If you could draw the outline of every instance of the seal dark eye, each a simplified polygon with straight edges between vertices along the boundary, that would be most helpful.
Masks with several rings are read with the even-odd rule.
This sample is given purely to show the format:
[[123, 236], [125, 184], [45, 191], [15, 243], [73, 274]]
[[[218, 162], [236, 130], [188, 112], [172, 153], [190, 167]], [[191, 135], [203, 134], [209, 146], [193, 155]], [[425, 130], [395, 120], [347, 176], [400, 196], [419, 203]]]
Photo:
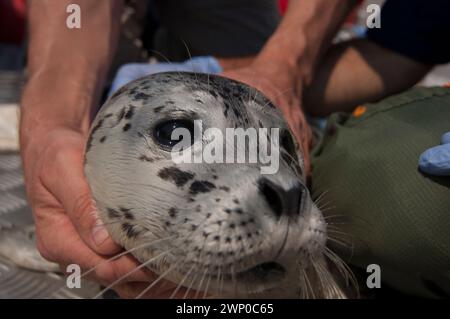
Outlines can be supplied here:
[[[188, 146], [193, 144], [194, 140], [194, 123], [192, 120], [182, 119], [175, 119], [173, 120], [166, 121], [157, 125], [154, 130], [154, 136], [157, 142], [164, 147], [171, 148], [178, 143], [182, 141], [184, 146]], [[185, 137], [188, 140], [184, 141]], [[176, 131], [176, 129], [180, 129]]]

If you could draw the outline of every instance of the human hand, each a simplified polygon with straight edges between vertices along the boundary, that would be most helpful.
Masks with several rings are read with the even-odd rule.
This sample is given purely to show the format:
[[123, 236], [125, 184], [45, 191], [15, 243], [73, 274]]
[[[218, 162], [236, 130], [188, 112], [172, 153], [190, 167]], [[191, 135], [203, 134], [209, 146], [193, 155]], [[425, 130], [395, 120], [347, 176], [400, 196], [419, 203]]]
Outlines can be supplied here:
[[304, 155], [305, 167], [307, 176], [310, 171], [309, 149], [311, 145], [312, 133], [301, 107], [302, 95], [302, 86], [301, 82], [291, 70], [287, 69], [283, 71], [279, 69], [277, 65], [268, 63], [263, 65], [256, 62], [247, 67], [224, 72], [222, 75], [229, 78], [242, 82], [259, 90], [281, 110], [300, 146]]
[[433, 147], [429, 149], [422, 153], [419, 159], [419, 167], [422, 172], [429, 174], [439, 176], [450, 176], [450, 131], [442, 136], [441, 141], [441, 145]]
[[[125, 277], [112, 287], [121, 297], [130, 298], [137, 296], [158, 277], [148, 270], [142, 268], [133, 271], [141, 264], [128, 254], [111, 261], [111, 256], [120, 252], [121, 248], [114, 243], [106, 230], [101, 224], [85, 178], [83, 172], [84, 149], [86, 141], [86, 136], [72, 129], [66, 128], [49, 128], [45, 130], [39, 129], [21, 139], [21, 150], [24, 167], [27, 192], [30, 204], [35, 218], [37, 245], [38, 249], [44, 258], [59, 264], [64, 273], [68, 264], [76, 264], [80, 266], [82, 273], [93, 269], [88, 277], [107, 287], [121, 278]], [[176, 285], [171, 283], [162, 281], [142, 297], [170, 297]], [[183, 294], [185, 290], [180, 290], [177, 296]]]

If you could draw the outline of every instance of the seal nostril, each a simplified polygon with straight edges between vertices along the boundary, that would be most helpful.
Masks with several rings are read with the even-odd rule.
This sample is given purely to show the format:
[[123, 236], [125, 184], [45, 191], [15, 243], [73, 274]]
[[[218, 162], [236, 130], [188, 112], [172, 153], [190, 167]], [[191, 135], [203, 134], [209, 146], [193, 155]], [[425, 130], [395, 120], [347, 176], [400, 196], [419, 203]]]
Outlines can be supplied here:
[[263, 178], [259, 179], [258, 184], [260, 190], [262, 194], [269, 206], [278, 218], [280, 218], [282, 214], [295, 217], [302, 212], [302, 200], [304, 197], [306, 189], [300, 181], [291, 181], [291, 185], [289, 189], [286, 190], [268, 178]]
[[259, 183], [260, 190], [264, 197], [266, 201], [277, 217], [280, 217], [283, 211], [283, 205], [282, 200], [278, 193], [275, 189], [267, 179], [262, 179]]

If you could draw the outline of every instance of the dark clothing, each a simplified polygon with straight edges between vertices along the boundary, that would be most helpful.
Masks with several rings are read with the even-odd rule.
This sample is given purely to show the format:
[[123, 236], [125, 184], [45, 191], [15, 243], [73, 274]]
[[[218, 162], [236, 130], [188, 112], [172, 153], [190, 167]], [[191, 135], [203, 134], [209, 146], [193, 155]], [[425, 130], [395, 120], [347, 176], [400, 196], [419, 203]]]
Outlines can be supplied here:
[[[171, 61], [182, 61], [189, 58], [188, 47], [191, 56], [210, 55], [218, 57], [232, 57], [256, 55], [275, 30], [279, 23], [281, 18], [277, 0], [156, 0], [156, 13], [160, 27], [154, 37], [153, 48]], [[450, 62], [450, 0], [388, 0], [383, 7], [381, 14], [381, 29], [368, 29], [368, 38], [382, 46], [426, 64], [438, 64]]]
[[161, 0], [156, 2], [157, 14], [161, 26], [155, 35], [154, 44], [154, 49], [165, 55], [170, 61], [182, 61], [189, 58], [188, 46], [191, 56], [210, 55], [218, 57], [234, 57], [256, 55], [262, 48], [265, 43], [275, 30], [281, 18], [277, 0]]
[[450, 0], [388, 0], [382, 9], [381, 16], [381, 28], [377, 29], [376, 28], [368, 30], [368, 38], [382, 46], [409, 57], [419, 62], [427, 64], [438, 64], [450, 62]]

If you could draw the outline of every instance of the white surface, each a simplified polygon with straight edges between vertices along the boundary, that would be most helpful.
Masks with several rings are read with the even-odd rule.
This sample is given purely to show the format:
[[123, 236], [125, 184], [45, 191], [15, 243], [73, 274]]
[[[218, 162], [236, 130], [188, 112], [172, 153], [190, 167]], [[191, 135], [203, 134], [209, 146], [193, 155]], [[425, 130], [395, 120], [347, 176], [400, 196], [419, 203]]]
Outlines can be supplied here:
[[19, 112], [19, 108], [17, 104], [1, 104], [0, 107], [0, 150], [18, 150], [19, 145], [18, 140], [18, 134]]

